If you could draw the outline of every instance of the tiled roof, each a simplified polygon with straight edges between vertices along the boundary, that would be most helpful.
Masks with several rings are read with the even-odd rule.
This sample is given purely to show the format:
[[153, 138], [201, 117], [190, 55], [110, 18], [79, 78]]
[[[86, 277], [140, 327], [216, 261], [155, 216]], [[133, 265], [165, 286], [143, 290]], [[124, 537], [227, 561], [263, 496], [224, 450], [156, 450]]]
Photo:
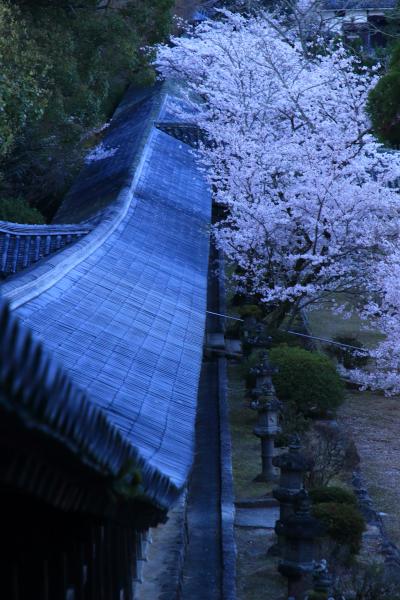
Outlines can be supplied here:
[[93, 161], [85, 167], [65, 198], [55, 217], [54, 222], [61, 223], [75, 223], [91, 217], [96, 213], [114, 201], [121, 188], [132, 180], [132, 174], [138, 165], [144, 146], [147, 142], [148, 134], [153, 122], [159, 114], [164, 97], [163, 88], [159, 84], [153, 88], [140, 90], [130, 89], [126, 94], [107, 129], [103, 144], [108, 149], [116, 152], [105, 160]]
[[[168, 99], [157, 91], [135, 105], [130, 94], [117, 115], [104, 142], [109, 147], [119, 148], [115, 155], [92, 165], [84, 171], [58, 214], [58, 220], [86, 218], [115, 199], [121, 188], [134, 179], [130, 205], [125, 216], [113, 232], [98, 248], [45, 291], [16, 309], [16, 313], [67, 371], [72, 379], [107, 416], [110, 421], [139, 452], [146, 461], [179, 488], [184, 484], [192, 461], [197, 392], [201, 361], [206, 302], [209, 227], [211, 206], [210, 191], [196, 165], [192, 149], [184, 143], [155, 128], [152, 121], [166, 119], [165, 103]], [[24, 281], [23, 274], [12, 279], [3, 291], [11, 290]]]
[[385, 9], [390, 10], [395, 8], [397, 4], [397, 0], [324, 0], [323, 4], [323, 8], [327, 10], [353, 10], [357, 9], [368, 10], [374, 10]]

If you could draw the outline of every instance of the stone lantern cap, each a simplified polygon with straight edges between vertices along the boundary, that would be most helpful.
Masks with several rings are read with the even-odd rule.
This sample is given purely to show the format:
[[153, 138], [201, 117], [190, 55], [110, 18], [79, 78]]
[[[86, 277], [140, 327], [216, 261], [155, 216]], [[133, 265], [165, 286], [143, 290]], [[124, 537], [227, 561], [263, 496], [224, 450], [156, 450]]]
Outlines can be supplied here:
[[272, 383], [265, 383], [261, 388], [254, 388], [251, 393], [253, 399], [250, 404], [250, 407], [254, 410], [263, 410], [273, 412], [278, 412], [282, 409], [282, 404], [276, 396]]
[[279, 533], [283, 535], [288, 539], [299, 540], [312, 540], [323, 535], [325, 533], [326, 529], [320, 521], [311, 515], [311, 503], [307, 491], [303, 489], [297, 494], [297, 509], [294, 515], [289, 516], [285, 521], [280, 524]]
[[257, 323], [252, 329], [249, 333], [248, 339], [248, 343], [256, 347], [269, 347], [272, 341], [272, 337], [268, 335], [265, 330], [265, 326], [261, 323]]
[[314, 591], [317, 592], [329, 592], [333, 582], [332, 577], [328, 570], [327, 561], [323, 558], [320, 562], [315, 562], [313, 571]]
[[263, 362], [256, 366], [250, 369], [250, 374], [257, 377], [261, 376], [270, 377], [271, 377], [278, 372], [278, 368], [274, 366], [270, 363], [266, 361], [263, 361]]
[[313, 460], [306, 457], [300, 453], [300, 441], [298, 436], [292, 438], [292, 442], [289, 447], [289, 451], [273, 458], [273, 465], [284, 471], [303, 471], [305, 472], [311, 470], [314, 462]]

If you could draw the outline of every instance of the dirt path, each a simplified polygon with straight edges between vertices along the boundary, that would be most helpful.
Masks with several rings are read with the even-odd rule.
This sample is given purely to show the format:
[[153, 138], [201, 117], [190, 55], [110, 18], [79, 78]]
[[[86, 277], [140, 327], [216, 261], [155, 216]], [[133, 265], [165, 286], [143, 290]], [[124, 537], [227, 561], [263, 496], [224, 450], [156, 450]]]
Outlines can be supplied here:
[[354, 392], [348, 394], [348, 400], [340, 410], [339, 418], [351, 430], [361, 458], [361, 469], [367, 483], [368, 490], [373, 500], [376, 510], [386, 513], [384, 517], [384, 523], [388, 534], [394, 543], [400, 545], [400, 397], [389, 398], [370, 392]]

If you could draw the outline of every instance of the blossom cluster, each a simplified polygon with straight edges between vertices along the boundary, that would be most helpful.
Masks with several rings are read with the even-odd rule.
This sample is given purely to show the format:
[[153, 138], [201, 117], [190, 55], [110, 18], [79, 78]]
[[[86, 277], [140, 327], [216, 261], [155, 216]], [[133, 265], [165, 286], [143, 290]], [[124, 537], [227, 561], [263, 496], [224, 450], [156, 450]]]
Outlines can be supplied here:
[[119, 148], [106, 148], [103, 143], [100, 143], [87, 154], [84, 161], [88, 164], [109, 158], [115, 155]]
[[[208, 140], [201, 149], [201, 158], [214, 191], [215, 201], [226, 208], [226, 217], [216, 225], [216, 238], [220, 247], [236, 266], [235, 277], [238, 288], [257, 296], [268, 308], [283, 307], [283, 311], [300, 310], [312, 303], [330, 297], [357, 293], [364, 303], [361, 316], [378, 321], [387, 338], [377, 351], [377, 368], [374, 382], [367, 373], [363, 380], [367, 385], [380, 386], [389, 366], [378, 357], [390, 354], [391, 374], [400, 370], [400, 344], [393, 339], [400, 331], [400, 276], [398, 251], [400, 212], [398, 189], [395, 184], [400, 175], [400, 153], [389, 152], [373, 137], [365, 107], [369, 92], [376, 83], [374, 70], [367, 69], [339, 43], [304, 52], [304, 44], [293, 35], [282, 34], [280, 22], [270, 15], [247, 18], [237, 14], [225, 13], [223, 20], [204, 22], [190, 36], [173, 39], [171, 45], [159, 47], [157, 65], [164, 76], [185, 79], [188, 102], [192, 104], [191, 119], [196, 121]], [[388, 389], [396, 389], [392, 378]]]

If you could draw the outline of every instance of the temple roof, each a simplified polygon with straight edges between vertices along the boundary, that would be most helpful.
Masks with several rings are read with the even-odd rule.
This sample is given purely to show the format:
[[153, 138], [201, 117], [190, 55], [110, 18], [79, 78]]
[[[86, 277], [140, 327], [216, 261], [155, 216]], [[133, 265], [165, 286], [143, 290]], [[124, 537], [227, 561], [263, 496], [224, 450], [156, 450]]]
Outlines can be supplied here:
[[324, 10], [357, 10], [357, 9], [374, 11], [375, 10], [392, 10], [396, 8], [397, 4], [397, 0], [324, 0], [323, 5]]
[[196, 164], [192, 148], [155, 127], [154, 121], [178, 120], [173, 109], [173, 99], [166, 89], [156, 88], [150, 93], [129, 92], [117, 113], [104, 140], [104, 147], [117, 149], [112, 156], [89, 165], [78, 179], [57, 215], [58, 222], [84, 220], [101, 208], [104, 212], [103, 223], [110, 227], [105, 234], [102, 224], [71, 249], [41, 262], [39, 266], [13, 277], [3, 286], [2, 293], [13, 301], [14, 312], [43, 344], [54, 360], [64, 368], [72, 381], [105, 416], [110, 423], [156, 475], [167, 480], [178, 492], [185, 483], [192, 461], [198, 383], [201, 363], [206, 304], [209, 229], [211, 206], [210, 190]]

